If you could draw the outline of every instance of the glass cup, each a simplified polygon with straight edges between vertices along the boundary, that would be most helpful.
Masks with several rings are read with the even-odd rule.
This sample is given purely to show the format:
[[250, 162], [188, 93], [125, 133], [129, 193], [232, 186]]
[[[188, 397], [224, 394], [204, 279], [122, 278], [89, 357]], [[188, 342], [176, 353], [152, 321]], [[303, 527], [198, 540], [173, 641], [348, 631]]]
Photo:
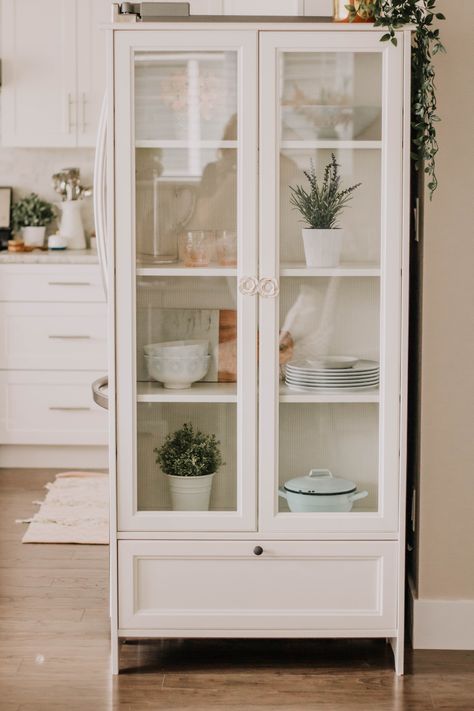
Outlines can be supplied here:
[[184, 263], [186, 267], [206, 267], [213, 260], [215, 253], [215, 236], [214, 231], [200, 230], [189, 231], [181, 236], [179, 248], [180, 258]]
[[237, 266], [237, 236], [235, 231], [227, 230], [223, 230], [216, 233], [217, 261], [220, 266]]

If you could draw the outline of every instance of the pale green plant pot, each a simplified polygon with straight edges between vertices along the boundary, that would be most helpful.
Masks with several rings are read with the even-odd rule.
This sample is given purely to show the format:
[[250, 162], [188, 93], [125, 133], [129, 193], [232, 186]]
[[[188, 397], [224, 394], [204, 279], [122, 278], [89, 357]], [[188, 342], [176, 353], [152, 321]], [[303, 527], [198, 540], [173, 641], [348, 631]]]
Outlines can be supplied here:
[[310, 267], [330, 268], [339, 266], [340, 262], [344, 236], [343, 230], [339, 229], [315, 229], [303, 228], [302, 233], [306, 265]]
[[171, 498], [172, 510], [177, 511], [205, 511], [209, 510], [212, 483], [215, 473], [211, 473], [203, 476], [185, 476], [165, 475], [168, 481]]

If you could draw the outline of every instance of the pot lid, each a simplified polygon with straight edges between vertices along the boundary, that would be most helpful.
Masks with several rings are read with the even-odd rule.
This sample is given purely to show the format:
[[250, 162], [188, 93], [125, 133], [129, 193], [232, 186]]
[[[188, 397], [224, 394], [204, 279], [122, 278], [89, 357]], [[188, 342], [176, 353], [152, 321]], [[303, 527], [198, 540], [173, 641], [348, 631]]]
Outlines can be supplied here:
[[310, 495], [331, 495], [346, 494], [354, 492], [358, 487], [354, 482], [340, 478], [334, 477], [329, 470], [321, 469], [312, 469], [308, 475], [288, 480], [284, 485], [284, 489], [289, 492]]

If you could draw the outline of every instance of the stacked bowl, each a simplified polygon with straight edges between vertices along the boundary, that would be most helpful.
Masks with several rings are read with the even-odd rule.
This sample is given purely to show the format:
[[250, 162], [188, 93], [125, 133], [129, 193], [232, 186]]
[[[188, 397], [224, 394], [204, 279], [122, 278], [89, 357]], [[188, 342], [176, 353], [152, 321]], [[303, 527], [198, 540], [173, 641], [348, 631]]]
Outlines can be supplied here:
[[153, 379], [162, 383], [165, 388], [174, 389], [185, 389], [190, 387], [192, 383], [200, 380], [205, 377], [209, 368], [211, 358], [208, 354], [209, 342], [204, 340], [182, 340], [180, 341], [171, 341], [145, 345], [144, 350], [149, 376]]

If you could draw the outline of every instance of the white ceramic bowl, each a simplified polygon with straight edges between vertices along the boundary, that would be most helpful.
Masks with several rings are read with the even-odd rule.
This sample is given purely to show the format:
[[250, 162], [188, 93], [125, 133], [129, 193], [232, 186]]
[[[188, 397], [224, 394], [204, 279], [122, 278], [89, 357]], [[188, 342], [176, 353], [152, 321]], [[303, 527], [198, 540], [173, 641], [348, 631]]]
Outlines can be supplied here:
[[210, 356], [175, 357], [165, 357], [150, 355], [145, 355], [149, 374], [151, 378], [163, 383], [165, 388], [174, 389], [182, 389], [189, 388], [193, 382], [201, 380], [206, 374], [208, 370], [210, 362]]
[[182, 340], [172, 341], [150, 344], [144, 346], [144, 351], [147, 356], [178, 357], [207, 356], [209, 344], [208, 340]]

